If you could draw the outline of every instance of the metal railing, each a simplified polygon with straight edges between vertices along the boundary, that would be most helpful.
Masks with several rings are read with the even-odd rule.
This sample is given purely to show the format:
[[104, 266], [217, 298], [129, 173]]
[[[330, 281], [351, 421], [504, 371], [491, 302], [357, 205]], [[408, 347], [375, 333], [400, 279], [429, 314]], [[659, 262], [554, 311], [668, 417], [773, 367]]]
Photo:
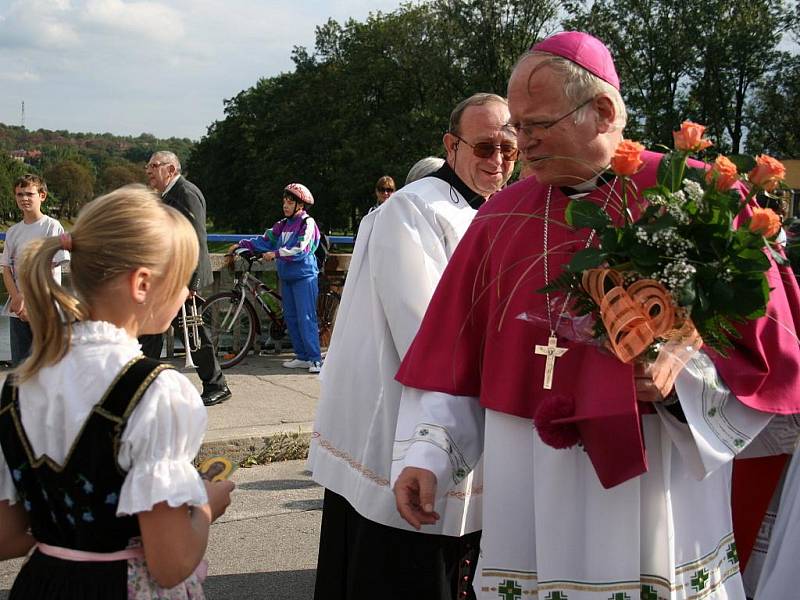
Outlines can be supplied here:
[[[237, 242], [243, 239], [257, 237], [262, 234], [217, 234], [211, 233], [206, 235], [209, 242]], [[353, 236], [336, 236], [332, 235], [328, 237], [333, 245], [353, 244]], [[0, 232], [0, 240], [4, 241], [6, 237], [6, 232]]]

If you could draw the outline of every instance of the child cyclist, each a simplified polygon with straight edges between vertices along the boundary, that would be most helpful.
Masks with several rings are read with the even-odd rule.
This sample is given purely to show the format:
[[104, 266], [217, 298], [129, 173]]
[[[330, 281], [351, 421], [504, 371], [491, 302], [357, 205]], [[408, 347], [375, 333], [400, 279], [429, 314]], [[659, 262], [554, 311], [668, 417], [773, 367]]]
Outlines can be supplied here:
[[[33, 332], [32, 354], [4, 384], [0, 406], [0, 560], [20, 556], [34, 548], [15, 580], [9, 599], [203, 599], [199, 575], [195, 573], [205, 551], [211, 523], [228, 508], [232, 482], [203, 482], [192, 464], [206, 429], [206, 411], [194, 386], [175, 369], [142, 356], [136, 336], [166, 331], [187, 295], [187, 286], [198, 259], [197, 236], [188, 221], [143, 186], [126, 186], [89, 203], [83, 208], [71, 234], [34, 241], [26, 251], [21, 283]], [[61, 250], [72, 251], [71, 271], [75, 296], [55, 282], [52, 273], [52, 258]]]
[[231, 248], [232, 252], [238, 248], [261, 254], [265, 260], [276, 260], [278, 275], [280, 279], [284, 318], [296, 357], [283, 363], [285, 368], [307, 368], [310, 373], [319, 373], [321, 368], [321, 354], [316, 309], [318, 290], [318, 269], [315, 252], [320, 240], [320, 232], [314, 220], [307, 214], [307, 207], [314, 204], [314, 197], [305, 185], [292, 183], [285, 187], [283, 195], [283, 213], [285, 218], [279, 221], [262, 236], [243, 240]]

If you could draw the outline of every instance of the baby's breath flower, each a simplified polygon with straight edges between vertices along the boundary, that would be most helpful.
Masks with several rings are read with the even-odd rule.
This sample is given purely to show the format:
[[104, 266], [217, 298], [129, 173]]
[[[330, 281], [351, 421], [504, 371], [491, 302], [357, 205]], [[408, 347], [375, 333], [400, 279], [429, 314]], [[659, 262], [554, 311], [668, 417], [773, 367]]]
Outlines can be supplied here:
[[671, 205], [667, 207], [667, 212], [680, 224], [688, 224], [690, 221], [689, 215], [678, 205]]
[[687, 195], [682, 190], [678, 190], [671, 195], [671, 200], [672, 200], [671, 204], [680, 206], [684, 204], [687, 199]]
[[665, 266], [662, 272], [656, 274], [655, 278], [669, 288], [675, 290], [686, 286], [694, 276], [696, 272], [695, 267], [681, 260], [676, 260]]
[[648, 195], [648, 200], [649, 204], [657, 206], [665, 206], [668, 204], [668, 200], [665, 196], [660, 193], [656, 194]]

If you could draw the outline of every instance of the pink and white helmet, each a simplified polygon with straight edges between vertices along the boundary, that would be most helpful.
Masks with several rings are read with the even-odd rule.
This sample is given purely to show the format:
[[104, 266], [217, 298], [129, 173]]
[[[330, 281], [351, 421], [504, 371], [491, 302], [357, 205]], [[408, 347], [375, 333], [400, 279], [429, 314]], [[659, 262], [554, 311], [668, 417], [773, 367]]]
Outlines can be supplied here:
[[291, 183], [284, 188], [284, 193], [288, 193], [294, 196], [305, 204], [310, 205], [314, 205], [314, 197], [308, 188], [302, 184], [298, 183]]

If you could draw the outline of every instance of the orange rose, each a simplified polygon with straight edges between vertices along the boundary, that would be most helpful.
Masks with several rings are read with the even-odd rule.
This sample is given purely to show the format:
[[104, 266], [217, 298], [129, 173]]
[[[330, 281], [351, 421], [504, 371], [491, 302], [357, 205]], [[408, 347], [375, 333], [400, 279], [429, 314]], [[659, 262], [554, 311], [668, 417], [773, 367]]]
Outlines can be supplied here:
[[768, 238], [772, 238], [780, 231], [781, 225], [781, 218], [771, 209], [767, 208], [765, 209], [754, 207], [752, 216], [749, 225], [749, 229], [751, 232], [763, 235]]
[[717, 191], [727, 191], [737, 182], [738, 178], [737, 166], [726, 157], [719, 155], [716, 159], [710, 170], [706, 174], [706, 180], [708, 184], [713, 182]]
[[643, 145], [631, 140], [623, 140], [618, 146], [611, 160], [611, 168], [614, 173], [619, 176], [630, 176], [636, 173], [640, 169], [643, 164], [641, 157], [642, 153], [645, 149]]
[[767, 155], [761, 155], [756, 158], [756, 167], [749, 172], [748, 177], [750, 182], [754, 185], [766, 191], [770, 192], [776, 189], [785, 176], [786, 170], [783, 164], [779, 161]]
[[711, 146], [712, 142], [702, 137], [706, 127], [687, 120], [681, 124], [681, 130], [673, 132], [675, 148], [680, 151], [695, 152], [703, 150]]

